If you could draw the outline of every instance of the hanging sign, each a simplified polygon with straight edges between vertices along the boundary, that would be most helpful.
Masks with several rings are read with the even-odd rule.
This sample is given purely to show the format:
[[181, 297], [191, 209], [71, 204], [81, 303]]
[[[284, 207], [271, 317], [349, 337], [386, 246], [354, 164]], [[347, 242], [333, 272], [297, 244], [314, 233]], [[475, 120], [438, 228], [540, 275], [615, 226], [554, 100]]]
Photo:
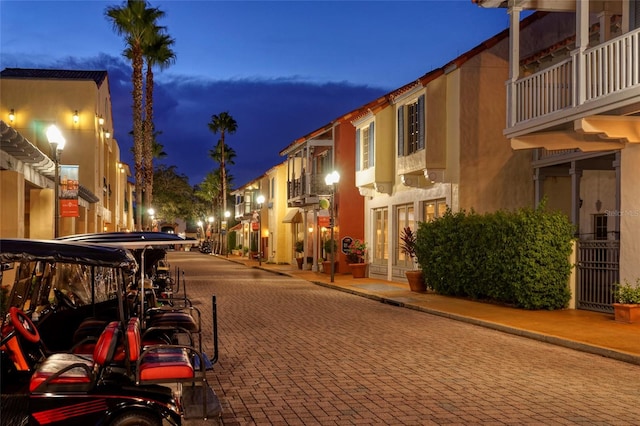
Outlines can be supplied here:
[[60, 210], [60, 217], [79, 217], [78, 197], [79, 185], [79, 165], [61, 165], [60, 168], [59, 194]]

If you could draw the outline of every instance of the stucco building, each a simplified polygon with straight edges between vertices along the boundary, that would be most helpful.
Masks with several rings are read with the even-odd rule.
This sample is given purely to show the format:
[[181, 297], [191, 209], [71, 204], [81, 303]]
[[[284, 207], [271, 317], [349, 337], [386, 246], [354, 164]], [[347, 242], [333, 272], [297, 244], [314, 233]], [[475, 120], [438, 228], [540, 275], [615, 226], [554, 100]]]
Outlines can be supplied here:
[[114, 136], [108, 75], [106, 71], [86, 71], [6, 68], [0, 74], [1, 149], [0, 168], [0, 237], [54, 238], [55, 221], [54, 184], [55, 167], [54, 154], [46, 134], [47, 127], [55, 123], [67, 142], [59, 155], [60, 165], [78, 165], [78, 216], [58, 218], [59, 236], [90, 232], [116, 231], [133, 229], [132, 186], [128, 183], [129, 167], [120, 161], [120, 148]]

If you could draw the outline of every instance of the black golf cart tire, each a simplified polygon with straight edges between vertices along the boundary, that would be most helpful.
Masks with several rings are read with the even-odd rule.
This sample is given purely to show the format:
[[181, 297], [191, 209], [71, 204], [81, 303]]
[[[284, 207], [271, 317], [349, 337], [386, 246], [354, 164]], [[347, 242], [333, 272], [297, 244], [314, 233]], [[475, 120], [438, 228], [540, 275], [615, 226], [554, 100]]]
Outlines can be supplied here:
[[109, 426], [162, 426], [162, 420], [156, 415], [152, 413], [141, 411], [129, 411], [131, 412], [126, 412], [119, 415], [111, 422], [110, 421]]

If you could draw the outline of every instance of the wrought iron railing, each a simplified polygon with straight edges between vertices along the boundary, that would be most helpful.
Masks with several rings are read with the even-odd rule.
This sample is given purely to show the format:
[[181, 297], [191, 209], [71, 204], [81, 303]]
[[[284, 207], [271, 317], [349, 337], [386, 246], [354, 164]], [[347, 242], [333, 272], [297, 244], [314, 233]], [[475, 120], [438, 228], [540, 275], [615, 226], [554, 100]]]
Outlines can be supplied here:
[[614, 283], [619, 282], [619, 263], [620, 245], [618, 240], [581, 240], [578, 244], [578, 263], [577, 308], [606, 312], [613, 312], [614, 292]]

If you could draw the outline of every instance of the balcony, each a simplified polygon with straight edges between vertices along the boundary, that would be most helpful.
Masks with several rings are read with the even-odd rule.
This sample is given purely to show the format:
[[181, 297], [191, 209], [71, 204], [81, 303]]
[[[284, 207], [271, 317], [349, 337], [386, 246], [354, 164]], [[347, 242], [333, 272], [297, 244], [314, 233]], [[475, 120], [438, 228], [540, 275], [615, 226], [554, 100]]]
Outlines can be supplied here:
[[608, 114], [621, 116], [640, 110], [640, 29], [636, 29], [611, 40], [588, 49], [581, 53], [576, 51], [567, 59], [532, 75], [520, 79], [508, 85], [508, 106], [509, 115], [505, 133], [507, 137], [515, 137], [561, 125], [569, 121], [596, 115]]
[[325, 175], [305, 174], [288, 182], [287, 192], [288, 206], [291, 207], [300, 207], [308, 205], [317, 204], [320, 196], [328, 196], [330, 193], [330, 188], [325, 184]]

